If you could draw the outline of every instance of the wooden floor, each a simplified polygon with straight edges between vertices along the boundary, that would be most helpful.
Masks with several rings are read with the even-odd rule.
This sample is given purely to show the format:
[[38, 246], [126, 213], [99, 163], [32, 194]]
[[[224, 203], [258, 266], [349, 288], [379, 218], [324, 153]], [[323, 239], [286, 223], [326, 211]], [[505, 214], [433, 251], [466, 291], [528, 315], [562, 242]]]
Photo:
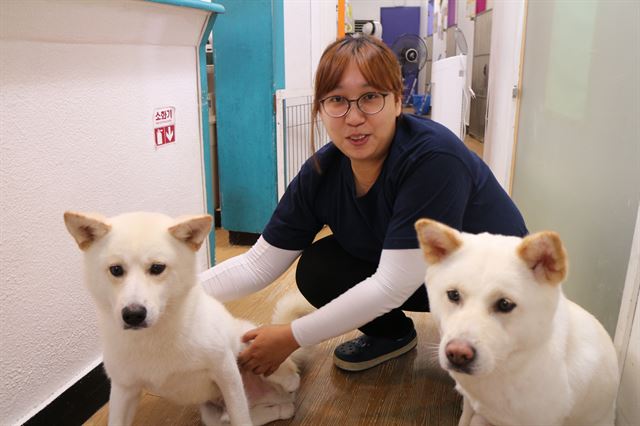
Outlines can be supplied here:
[[[468, 134], [466, 134], [463, 142], [469, 149], [477, 154], [481, 158], [483, 158], [483, 151], [484, 145], [481, 141]], [[413, 106], [404, 106], [402, 109], [404, 113], [414, 114], [415, 110]], [[430, 114], [424, 116], [430, 118]]]
[[[344, 372], [334, 367], [332, 361], [332, 349], [339, 343], [357, 336], [357, 331], [323, 343], [314, 348], [308, 361], [303, 368], [301, 386], [297, 396], [295, 416], [291, 420], [274, 422], [273, 426], [298, 425], [329, 425], [333, 426], [368, 425], [456, 425], [461, 412], [461, 399], [453, 389], [454, 383], [438, 366], [436, 356], [437, 330], [429, 314], [410, 313], [418, 332], [418, 347], [403, 356], [367, 371], [355, 373]], [[142, 397], [133, 423], [140, 426], [179, 425], [191, 426], [200, 425], [199, 413], [196, 406], [181, 407], [146, 392]], [[273, 284], [264, 290], [226, 305], [235, 316], [246, 318], [256, 323], [267, 323], [271, 317], [272, 309], [279, 298], [294, 285], [294, 265]], [[216, 258], [218, 262], [244, 252], [248, 247], [228, 245], [228, 232], [218, 229], [216, 233]], [[86, 426], [107, 426], [108, 405], [105, 405], [86, 422]]]
[[483, 143], [476, 139], [472, 136], [467, 134], [465, 137], [464, 142], [467, 147], [468, 148], [472, 151], [476, 153], [480, 158], [483, 158], [483, 150], [484, 146]]

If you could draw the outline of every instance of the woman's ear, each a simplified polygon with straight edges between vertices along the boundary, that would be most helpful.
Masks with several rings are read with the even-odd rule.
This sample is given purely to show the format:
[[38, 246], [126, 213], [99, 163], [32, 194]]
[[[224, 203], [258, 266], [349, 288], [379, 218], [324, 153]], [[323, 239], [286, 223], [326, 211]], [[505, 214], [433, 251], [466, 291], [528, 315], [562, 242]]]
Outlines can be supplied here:
[[396, 112], [395, 116], [398, 117], [402, 112], [402, 104], [401, 99], [396, 97], [396, 95], [393, 95], [395, 100], [395, 104]]

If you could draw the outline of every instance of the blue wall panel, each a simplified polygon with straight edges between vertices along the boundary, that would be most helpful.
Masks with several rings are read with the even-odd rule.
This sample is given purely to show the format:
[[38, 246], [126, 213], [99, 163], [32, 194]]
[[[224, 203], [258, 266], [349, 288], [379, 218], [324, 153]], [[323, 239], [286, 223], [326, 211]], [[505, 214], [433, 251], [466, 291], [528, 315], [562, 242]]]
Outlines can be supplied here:
[[380, 7], [381, 24], [383, 29], [382, 39], [390, 48], [396, 39], [403, 34], [411, 34], [420, 35], [420, 7]]
[[216, 96], [218, 151], [222, 226], [230, 231], [261, 233], [277, 203], [277, 185], [274, 95], [276, 89], [282, 88], [284, 80], [283, 34], [283, 13], [282, 0], [234, 0], [236, 1], [217, 1], [225, 7], [225, 14], [219, 16], [213, 30]]

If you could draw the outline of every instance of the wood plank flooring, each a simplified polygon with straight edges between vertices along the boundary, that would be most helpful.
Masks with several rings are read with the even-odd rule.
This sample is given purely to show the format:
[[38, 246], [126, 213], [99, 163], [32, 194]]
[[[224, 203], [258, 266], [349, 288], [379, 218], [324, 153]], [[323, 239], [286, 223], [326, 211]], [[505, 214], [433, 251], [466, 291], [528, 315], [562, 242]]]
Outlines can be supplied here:
[[[275, 426], [302, 425], [316, 426], [423, 425], [456, 425], [461, 412], [461, 398], [453, 389], [454, 383], [439, 367], [437, 361], [438, 331], [429, 313], [409, 313], [416, 325], [418, 333], [418, 347], [407, 354], [370, 370], [356, 373], [343, 372], [333, 366], [332, 358], [333, 348], [338, 344], [359, 334], [355, 331], [323, 343], [314, 348], [307, 363], [303, 366], [301, 386], [297, 396], [295, 415], [292, 419], [271, 423]], [[191, 426], [200, 425], [198, 407], [181, 407], [146, 392], [142, 397], [133, 423], [137, 426], [175, 425]], [[268, 323], [274, 306], [278, 299], [294, 285], [295, 265], [273, 284], [259, 292], [226, 305], [235, 316], [249, 319], [256, 323]], [[227, 232], [219, 229], [216, 233], [216, 257], [218, 262], [243, 252], [249, 247], [229, 246]], [[86, 422], [85, 426], [107, 426], [108, 403]]]
[[476, 153], [480, 158], [484, 158], [483, 157], [484, 144], [472, 136], [467, 134], [465, 137], [464, 142], [467, 147], [468, 148], [472, 151]]

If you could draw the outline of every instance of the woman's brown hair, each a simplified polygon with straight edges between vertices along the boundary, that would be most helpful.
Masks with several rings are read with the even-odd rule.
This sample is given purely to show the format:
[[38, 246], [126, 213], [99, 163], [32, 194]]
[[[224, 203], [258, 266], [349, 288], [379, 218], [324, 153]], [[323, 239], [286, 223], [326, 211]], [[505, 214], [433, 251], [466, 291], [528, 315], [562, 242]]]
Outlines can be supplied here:
[[320, 102], [326, 95], [337, 87], [347, 66], [353, 61], [357, 66], [365, 79], [371, 86], [379, 90], [392, 93], [395, 101], [401, 101], [403, 89], [401, 70], [399, 63], [394, 53], [383, 42], [376, 38], [363, 35], [347, 36], [334, 42], [327, 47], [321, 57], [316, 71], [314, 89], [314, 96], [312, 108], [311, 133], [311, 144], [312, 152], [315, 153], [315, 144], [314, 139], [317, 118], [320, 110]]

